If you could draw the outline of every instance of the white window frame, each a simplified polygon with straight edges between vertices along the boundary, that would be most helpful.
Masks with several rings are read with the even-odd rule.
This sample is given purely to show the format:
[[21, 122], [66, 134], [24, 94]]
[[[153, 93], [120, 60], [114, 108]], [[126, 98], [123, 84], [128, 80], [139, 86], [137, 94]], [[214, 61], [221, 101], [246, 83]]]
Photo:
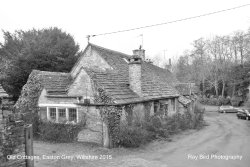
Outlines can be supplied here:
[[70, 107], [72, 106], [67, 107], [63, 107], [51, 106], [47, 106], [47, 120], [49, 121], [53, 120], [50, 118], [50, 108], [56, 108], [56, 118], [55, 122], [58, 123], [59, 123], [59, 110], [57, 109], [65, 108], [66, 110], [66, 120], [69, 121], [69, 108], [77, 109], [76, 110], [76, 123], [79, 123], [79, 112], [77, 107]]
[[77, 108], [75, 108], [69, 107], [68, 110], [68, 119], [67, 119], [69, 122], [69, 109], [75, 109], [76, 111], [76, 123], [78, 123], [79, 122], [78, 117], [78, 112]]
[[67, 121], [66, 112], [67, 108], [65, 107], [57, 107], [58, 113], [58, 120], [59, 122], [60, 115], [59, 110], [61, 109], [65, 109], [65, 118]]

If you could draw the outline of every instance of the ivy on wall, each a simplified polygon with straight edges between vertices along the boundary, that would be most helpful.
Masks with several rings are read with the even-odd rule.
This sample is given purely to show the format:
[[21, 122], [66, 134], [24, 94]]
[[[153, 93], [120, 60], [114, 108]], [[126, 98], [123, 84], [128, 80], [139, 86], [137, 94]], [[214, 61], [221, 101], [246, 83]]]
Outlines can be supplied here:
[[[120, 124], [120, 123], [122, 112], [123, 107], [121, 106], [115, 106], [106, 105], [98, 107], [101, 112], [101, 117], [108, 127], [108, 131], [110, 139], [110, 147], [117, 145], [119, 142]], [[101, 104], [114, 104], [114, 102], [112, 98], [108, 96], [104, 90], [105, 89], [99, 88], [98, 87], [98, 92], [95, 96], [95, 102]]]
[[128, 118], [126, 118], [128, 122], [128, 125], [132, 125], [133, 116], [133, 112], [134, 104], [129, 104], [125, 106], [125, 109], [124, 107], [127, 117]]
[[33, 129], [34, 135], [37, 135], [37, 133], [39, 130], [39, 117], [37, 113], [38, 113], [38, 100], [42, 90], [41, 78], [39, 78], [38, 73], [38, 71], [34, 70], [33, 70], [31, 74], [30, 73], [29, 78], [26, 84], [24, 85], [19, 98], [14, 107], [14, 111], [19, 113], [23, 113], [26, 114], [24, 118], [23, 118], [25, 122], [33, 125]]
[[143, 103], [143, 104], [145, 108], [145, 120], [148, 121], [150, 120], [150, 112], [152, 105], [152, 103], [148, 102], [147, 102]]
[[17, 112], [25, 113], [30, 111], [34, 111], [33, 112], [38, 110], [37, 106], [39, 97], [42, 90], [41, 80], [40, 79], [37, 71], [33, 71], [30, 75], [28, 80], [26, 84], [24, 85], [19, 98], [15, 105], [15, 110], [19, 111]]

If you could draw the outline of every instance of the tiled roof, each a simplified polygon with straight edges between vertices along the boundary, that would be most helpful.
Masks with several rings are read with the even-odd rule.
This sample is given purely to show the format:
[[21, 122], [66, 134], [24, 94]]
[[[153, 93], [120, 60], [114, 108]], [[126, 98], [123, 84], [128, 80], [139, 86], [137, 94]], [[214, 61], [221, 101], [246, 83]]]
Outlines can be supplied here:
[[0, 97], [9, 97], [9, 96], [0, 84]]
[[193, 101], [191, 100], [190, 99], [185, 97], [186, 96], [179, 96], [178, 99], [179, 102], [185, 106], [186, 106], [190, 103]]
[[37, 72], [37, 75], [42, 82], [42, 84], [46, 90], [47, 90], [48, 94], [58, 95], [65, 94], [67, 93], [67, 89], [70, 84], [72, 79], [70, 73], [54, 72], [43, 71], [33, 70]]
[[113, 72], [104, 72], [98, 71], [91, 69], [85, 69], [87, 72], [91, 77], [98, 85], [99, 87], [103, 88], [110, 97], [115, 100], [116, 103], [125, 103], [134, 102], [142, 100], [140, 97], [129, 88], [127, 80], [123, 77], [117, 73]]
[[[111, 66], [113, 70], [108, 70], [106, 71], [95, 69], [84, 68], [86, 71], [96, 83], [99, 86], [105, 89], [106, 92], [114, 99], [116, 103], [127, 103], [146, 100], [155, 99], [174, 97], [179, 97], [179, 92], [175, 89], [173, 85], [178, 82], [171, 72], [165, 69], [163, 69], [152, 64], [147, 62], [142, 62], [142, 92], [143, 96], [141, 98], [129, 88], [129, 77], [128, 71], [129, 65], [127, 61], [130, 56], [119, 52], [110, 50], [93, 44], [89, 44], [91, 48], [100, 54], [103, 59]], [[73, 81], [71, 77], [70, 73], [53, 72], [41, 71], [34, 70], [37, 74], [41, 80], [44, 87], [47, 91], [49, 95], [58, 95], [58, 97], [61, 95], [67, 95], [67, 90], [70, 85]]]
[[[174, 97], [179, 96], [178, 92], [172, 85], [177, 82], [178, 82], [171, 72], [165, 69], [163, 69], [152, 64], [147, 62], [142, 62], [142, 89], [143, 99], [163, 98], [166, 97]], [[114, 70], [105, 72], [107, 74], [101, 74], [94, 71], [91, 72], [96, 73], [97, 81], [102, 85], [107, 83], [110, 84], [115, 84], [111, 86], [114, 89], [118, 89], [129, 94], [135, 98], [137, 95], [130, 90], [129, 87], [128, 71], [129, 65], [125, 59], [128, 59], [130, 56], [122, 53], [103, 48], [93, 44], [90, 44], [92, 49], [98, 52]], [[110, 92], [112, 95], [116, 93]], [[133, 97], [128, 97], [128, 99]]]

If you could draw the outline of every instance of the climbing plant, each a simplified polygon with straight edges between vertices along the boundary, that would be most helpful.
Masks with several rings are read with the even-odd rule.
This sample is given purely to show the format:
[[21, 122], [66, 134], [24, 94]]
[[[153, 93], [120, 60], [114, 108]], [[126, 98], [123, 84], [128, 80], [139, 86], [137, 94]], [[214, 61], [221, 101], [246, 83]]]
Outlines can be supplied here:
[[19, 98], [14, 107], [14, 111], [19, 113], [23, 113], [26, 115], [23, 118], [26, 123], [29, 123], [33, 125], [33, 132], [36, 137], [38, 130], [39, 132], [39, 124], [38, 107], [38, 101], [42, 88], [41, 79], [39, 78], [38, 71], [34, 70], [33, 71], [29, 76], [29, 78], [27, 82], [24, 86], [21, 92], [21, 94]]
[[29, 76], [29, 78], [26, 84], [24, 85], [19, 98], [15, 105], [15, 109], [19, 112], [25, 113], [29, 111], [34, 111], [38, 109], [37, 107], [39, 96], [42, 90], [41, 80], [40, 79], [37, 71], [34, 70]]
[[111, 141], [110, 145], [112, 146], [112, 145], [116, 146], [119, 142], [120, 125], [120, 121], [122, 113], [122, 106], [109, 105], [114, 103], [111, 97], [107, 95], [103, 88], [97, 88], [98, 92], [95, 96], [95, 102], [100, 104], [104, 104], [105, 105], [101, 106], [98, 107], [101, 112], [101, 116], [103, 120], [106, 124], [108, 126], [108, 130]]

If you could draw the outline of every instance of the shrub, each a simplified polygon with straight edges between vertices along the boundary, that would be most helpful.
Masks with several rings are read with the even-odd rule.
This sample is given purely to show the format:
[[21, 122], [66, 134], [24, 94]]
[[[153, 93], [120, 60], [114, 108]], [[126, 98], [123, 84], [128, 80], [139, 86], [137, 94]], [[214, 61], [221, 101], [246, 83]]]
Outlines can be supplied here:
[[66, 124], [62, 123], [44, 122], [40, 122], [39, 127], [39, 131], [41, 139], [45, 141], [60, 142], [71, 142], [75, 140], [76, 140], [78, 133], [81, 131], [85, 124], [84, 123], [76, 124]]
[[139, 147], [139, 146], [148, 142], [152, 140], [153, 136], [152, 138], [153, 135], [145, 129], [141, 127], [136, 126], [132, 126], [124, 125], [124, 124], [120, 126], [119, 142], [117, 143], [116, 144], [120, 146], [127, 147]]
[[199, 102], [203, 104], [210, 105], [214, 105], [218, 106], [222, 105], [226, 105], [230, 104], [230, 100], [231, 99], [222, 97], [216, 98], [213, 97], [209, 98], [204, 97], [204, 98], [199, 99]]
[[232, 97], [230, 103], [231, 101], [231, 105], [235, 106], [239, 106], [240, 102], [242, 101], [240, 97], [234, 97], [236, 96]]
[[204, 123], [203, 119], [204, 109], [200, 103], [196, 103], [194, 107], [194, 113], [192, 114], [188, 111], [183, 114], [178, 113], [174, 115], [167, 117], [163, 118], [159, 116], [154, 116], [150, 118], [150, 121], [144, 122], [139, 126], [135, 124], [134, 126], [130, 126], [126, 124], [121, 124], [120, 127], [118, 138], [119, 138], [118, 143], [114, 143], [118, 146], [127, 147], [139, 147], [139, 146], [155, 139], [165, 139], [169, 137], [169, 135], [177, 133], [183, 130], [203, 127]]

